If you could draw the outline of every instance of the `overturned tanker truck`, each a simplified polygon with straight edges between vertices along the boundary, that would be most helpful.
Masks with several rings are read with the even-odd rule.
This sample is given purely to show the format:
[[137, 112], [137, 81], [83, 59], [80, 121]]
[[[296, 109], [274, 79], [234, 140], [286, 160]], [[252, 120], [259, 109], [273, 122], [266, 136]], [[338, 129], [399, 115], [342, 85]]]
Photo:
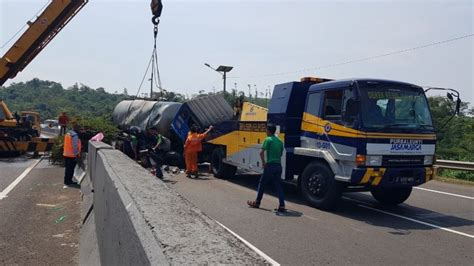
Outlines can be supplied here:
[[[171, 149], [166, 155], [164, 159], [165, 164], [178, 166], [183, 165], [183, 148], [189, 129], [193, 125], [197, 125], [202, 131], [211, 125], [215, 125], [224, 121], [232, 119], [233, 115], [233, 111], [231, 107], [220, 94], [196, 98], [182, 103], [145, 100], [125, 100], [120, 102], [115, 108], [112, 115], [113, 123], [119, 127], [126, 135], [130, 134], [130, 128], [139, 128], [144, 140], [138, 143], [139, 149], [143, 151], [147, 149], [148, 143], [146, 141], [146, 130], [152, 128], [156, 128], [158, 132], [171, 140]], [[212, 153], [212, 149], [205, 144], [199, 158], [201, 162], [209, 161], [210, 154]]]

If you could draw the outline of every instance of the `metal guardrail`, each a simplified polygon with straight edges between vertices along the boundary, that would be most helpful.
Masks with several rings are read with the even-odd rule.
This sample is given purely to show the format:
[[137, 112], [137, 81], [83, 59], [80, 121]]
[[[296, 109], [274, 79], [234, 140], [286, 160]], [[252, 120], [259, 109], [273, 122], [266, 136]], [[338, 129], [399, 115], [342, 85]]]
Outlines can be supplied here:
[[466, 171], [474, 171], [474, 162], [455, 161], [447, 160], [436, 160], [435, 166], [441, 169], [463, 170]]

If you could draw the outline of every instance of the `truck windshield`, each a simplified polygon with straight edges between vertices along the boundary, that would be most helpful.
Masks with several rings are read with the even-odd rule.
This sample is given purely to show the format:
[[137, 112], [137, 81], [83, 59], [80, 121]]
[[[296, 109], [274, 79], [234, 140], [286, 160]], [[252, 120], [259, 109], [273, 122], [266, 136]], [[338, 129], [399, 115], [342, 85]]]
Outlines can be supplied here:
[[416, 87], [393, 84], [376, 84], [368, 84], [360, 86], [362, 114], [362, 121], [364, 128], [381, 129], [389, 128], [412, 129], [419, 129], [434, 130], [427, 101], [422, 88]]

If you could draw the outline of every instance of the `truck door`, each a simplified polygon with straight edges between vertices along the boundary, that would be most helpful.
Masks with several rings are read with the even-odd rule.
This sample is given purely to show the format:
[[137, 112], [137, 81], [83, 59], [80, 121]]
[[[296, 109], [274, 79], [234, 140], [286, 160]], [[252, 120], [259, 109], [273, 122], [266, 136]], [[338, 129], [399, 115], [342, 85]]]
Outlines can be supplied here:
[[[302, 131], [305, 132], [304, 135], [311, 135], [315, 134], [318, 136], [322, 135], [322, 127], [320, 126], [321, 122], [321, 108], [322, 92], [312, 92], [308, 96], [302, 123]], [[314, 142], [312, 137], [306, 137], [302, 136], [301, 139], [301, 146], [305, 148], [314, 148]]]
[[354, 166], [355, 157], [357, 153], [357, 146], [361, 143], [359, 131], [356, 130], [358, 122], [358, 108], [359, 102], [356, 97], [356, 90], [351, 86], [338, 89], [332, 89], [324, 92], [324, 100], [322, 108], [324, 112], [323, 117], [323, 136], [320, 143], [316, 143], [316, 147], [328, 151], [341, 168], [343, 176], [349, 176]]

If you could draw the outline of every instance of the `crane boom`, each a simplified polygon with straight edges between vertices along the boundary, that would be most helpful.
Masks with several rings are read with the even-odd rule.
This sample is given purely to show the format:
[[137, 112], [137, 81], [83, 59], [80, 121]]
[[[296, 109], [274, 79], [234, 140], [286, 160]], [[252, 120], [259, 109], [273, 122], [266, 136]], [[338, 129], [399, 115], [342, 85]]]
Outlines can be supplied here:
[[29, 64], [35, 57], [61, 30], [82, 8], [89, 0], [53, 0], [38, 17], [33, 22], [29, 21], [27, 23], [29, 27], [5, 54], [0, 60], [0, 86], [4, 84], [9, 79], [13, 78]]

